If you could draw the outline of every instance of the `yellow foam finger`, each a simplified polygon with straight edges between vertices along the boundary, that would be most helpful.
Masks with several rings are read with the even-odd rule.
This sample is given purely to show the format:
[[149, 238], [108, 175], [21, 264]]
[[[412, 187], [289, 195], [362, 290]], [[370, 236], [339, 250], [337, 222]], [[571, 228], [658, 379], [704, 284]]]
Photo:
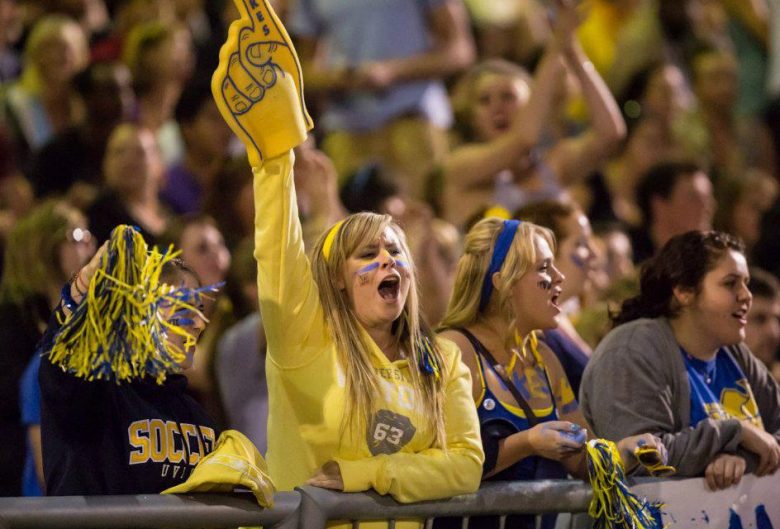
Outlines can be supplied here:
[[242, 114], [246, 112], [254, 103], [262, 100], [265, 94], [265, 88], [257, 79], [248, 72], [240, 60], [237, 53], [234, 57], [230, 59], [228, 71], [228, 78], [239, 95], [248, 103], [246, 108], [237, 113]]
[[302, 74], [299, 61], [289, 36], [267, 0], [234, 0], [242, 17], [232, 23], [227, 39], [220, 52], [220, 62], [212, 78], [212, 92], [222, 116], [247, 147], [250, 163], [259, 167], [263, 159], [283, 154], [305, 140], [307, 132], [314, 126], [304, 104]]

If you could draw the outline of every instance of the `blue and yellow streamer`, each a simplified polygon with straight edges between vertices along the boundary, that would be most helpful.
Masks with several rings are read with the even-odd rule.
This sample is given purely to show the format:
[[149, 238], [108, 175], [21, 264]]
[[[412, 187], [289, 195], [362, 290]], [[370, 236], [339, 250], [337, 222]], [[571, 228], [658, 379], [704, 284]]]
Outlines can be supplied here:
[[589, 477], [593, 492], [593, 498], [589, 507], [589, 514], [594, 520], [594, 529], [663, 529], [659, 504], [651, 504], [632, 493], [627, 485], [622, 461], [615, 443], [604, 439], [593, 439], [587, 443], [587, 460]]
[[[54, 338], [52, 348], [49, 354], [50, 361], [78, 377], [88, 380], [112, 380], [118, 383], [150, 376], [160, 384], [185, 358], [185, 351], [194, 346], [196, 340], [184, 327], [195, 316], [205, 318], [199, 307], [203, 294], [215, 291], [214, 286], [195, 289], [170, 285], [159, 281], [163, 266], [178, 256], [171, 246], [167, 252], [160, 252], [156, 247], [149, 250], [141, 234], [134, 228], [122, 225], [113, 230], [106, 253], [102, 257], [98, 270], [91, 279], [85, 297], [65, 320]], [[184, 338], [183, 348], [173, 344], [166, 338], [173, 334]]]

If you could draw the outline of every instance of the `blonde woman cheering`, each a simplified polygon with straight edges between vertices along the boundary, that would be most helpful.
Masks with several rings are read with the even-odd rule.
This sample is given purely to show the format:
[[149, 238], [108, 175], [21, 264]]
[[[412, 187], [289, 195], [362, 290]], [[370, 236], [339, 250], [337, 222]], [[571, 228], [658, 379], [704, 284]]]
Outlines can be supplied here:
[[475, 410], [471, 401], [469, 373], [453, 343], [436, 338], [420, 317], [414, 266], [402, 231], [388, 216], [358, 213], [331, 227], [316, 244], [310, 263], [305, 254], [295, 197], [291, 148], [302, 142], [311, 123], [303, 105], [299, 63], [285, 31], [265, 1], [252, 5], [236, 2], [243, 17], [233, 23], [212, 82], [215, 98], [225, 119], [244, 142], [254, 171], [255, 220], [255, 256], [258, 263], [259, 300], [268, 343], [267, 374], [269, 391], [268, 460], [270, 473], [280, 491], [307, 484], [343, 491], [375, 490], [403, 502], [445, 497], [476, 490], [479, 483], [483, 456]]
[[[528, 222], [487, 218], [474, 225], [465, 238], [464, 253], [458, 264], [454, 292], [441, 325], [448, 329], [442, 334], [458, 344], [472, 373], [472, 395], [478, 411], [485, 454], [484, 479], [507, 481], [564, 478], [568, 473], [584, 479], [587, 474], [584, 448], [589, 428], [582, 415], [568, 380], [555, 354], [542, 342], [537, 342], [535, 332], [558, 327], [559, 303], [564, 278], [554, 263], [554, 238], [551, 231]], [[638, 464], [632, 453], [642, 443], [663, 450], [662, 443], [646, 433], [618, 441], [618, 448], [628, 470]], [[535, 528], [534, 516], [508, 516], [506, 528]], [[470, 528], [494, 527], [496, 519], [472, 518]], [[554, 527], [555, 516], [545, 516], [541, 527]]]

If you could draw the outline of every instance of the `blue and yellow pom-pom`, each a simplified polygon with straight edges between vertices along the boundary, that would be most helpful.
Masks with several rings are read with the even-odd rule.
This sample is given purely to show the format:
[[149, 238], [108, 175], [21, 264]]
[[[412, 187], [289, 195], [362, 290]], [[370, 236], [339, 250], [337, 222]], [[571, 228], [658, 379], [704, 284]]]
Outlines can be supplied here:
[[428, 376], [432, 376], [437, 380], [439, 380], [441, 375], [441, 371], [437, 357], [434, 351], [430, 340], [427, 336], [423, 336], [418, 345], [418, 353], [419, 357], [418, 361], [420, 370]]
[[593, 491], [593, 498], [589, 507], [589, 514], [594, 520], [594, 529], [663, 529], [659, 504], [651, 504], [632, 493], [626, 484], [623, 464], [615, 443], [602, 439], [593, 439], [587, 443], [587, 458], [589, 478]]
[[[177, 257], [177, 251], [160, 252], [156, 247], [149, 250], [141, 234], [134, 228], [122, 225], [113, 230], [108, 247], [82, 301], [65, 320], [54, 338], [52, 348], [49, 354], [50, 361], [78, 377], [88, 380], [113, 380], [118, 383], [151, 376], [159, 383], [185, 359], [185, 351], [194, 346], [195, 340], [182, 326], [190, 322], [193, 317], [205, 318], [199, 308], [201, 296], [214, 288], [195, 289], [168, 285], [160, 281], [163, 265]], [[180, 335], [185, 343], [182, 348], [167, 340], [169, 335]]]

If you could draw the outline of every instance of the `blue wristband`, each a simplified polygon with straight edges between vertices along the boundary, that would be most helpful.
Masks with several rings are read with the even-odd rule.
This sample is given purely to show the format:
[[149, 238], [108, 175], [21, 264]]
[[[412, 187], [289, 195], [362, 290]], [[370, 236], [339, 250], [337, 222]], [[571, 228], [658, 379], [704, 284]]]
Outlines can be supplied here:
[[79, 304], [74, 299], [72, 296], [71, 289], [72, 285], [71, 282], [67, 282], [63, 287], [61, 291], [61, 295], [62, 301], [64, 306], [71, 311], [74, 311]]

